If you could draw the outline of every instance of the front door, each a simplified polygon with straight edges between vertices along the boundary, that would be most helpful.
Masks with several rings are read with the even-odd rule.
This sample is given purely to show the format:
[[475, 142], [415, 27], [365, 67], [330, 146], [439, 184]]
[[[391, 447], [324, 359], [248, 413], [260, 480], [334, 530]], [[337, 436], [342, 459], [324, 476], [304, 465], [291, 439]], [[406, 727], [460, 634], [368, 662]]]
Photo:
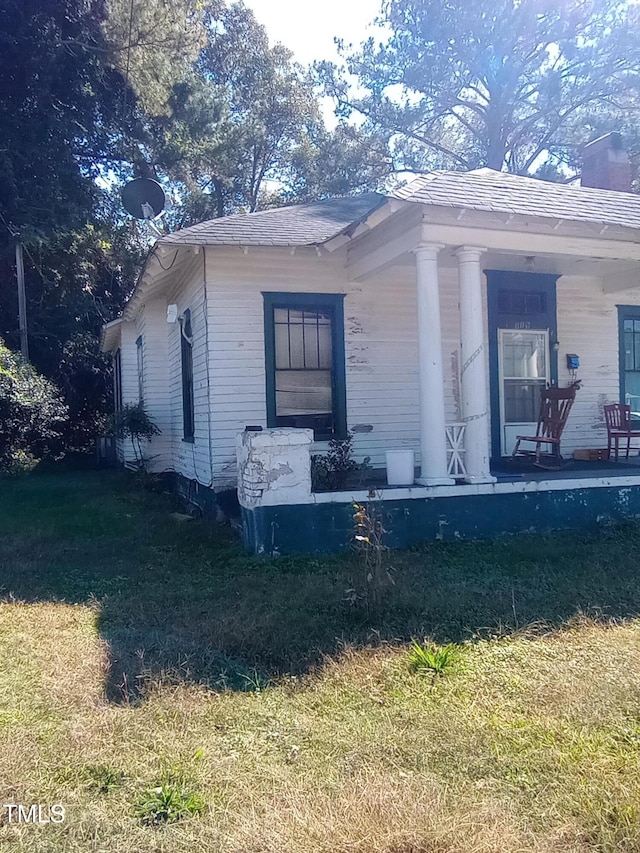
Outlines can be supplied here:
[[549, 357], [549, 330], [526, 331], [505, 329], [498, 329], [498, 342], [500, 395], [500, 423], [501, 455], [508, 456], [512, 454], [517, 435], [535, 435], [540, 405], [540, 393], [550, 384]]
[[487, 270], [491, 417], [492, 457], [511, 456], [517, 435], [535, 434], [538, 415], [541, 390], [557, 382], [557, 355], [552, 344], [557, 340], [556, 321], [556, 275], [491, 270]]

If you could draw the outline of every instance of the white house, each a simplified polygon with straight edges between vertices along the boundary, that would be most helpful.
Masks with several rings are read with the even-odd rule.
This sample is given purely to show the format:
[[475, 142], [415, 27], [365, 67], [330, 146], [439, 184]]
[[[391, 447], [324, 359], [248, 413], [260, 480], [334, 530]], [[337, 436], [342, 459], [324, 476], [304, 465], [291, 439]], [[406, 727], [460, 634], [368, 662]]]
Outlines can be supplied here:
[[[411, 449], [420, 471], [415, 487], [393, 499], [433, 499], [544, 490], [544, 484], [495, 482], [491, 461], [511, 454], [516, 434], [535, 429], [537, 392], [548, 384], [568, 385], [577, 375], [583, 383], [561, 441], [563, 456], [579, 449], [607, 446], [602, 407], [606, 402], [627, 401], [640, 412], [640, 197], [631, 193], [629, 162], [614, 133], [587, 146], [582, 187], [555, 184], [485, 169], [464, 173], [440, 170], [417, 178], [396, 193], [333, 199], [209, 221], [160, 238], [150, 253], [137, 286], [121, 318], [104, 326], [103, 350], [114, 355], [118, 403], [143, 401], [161, 431], [148, 450], [154, 470], [174, 473], [191, 500], [202, 504], [207, 489], [218, 495], [238, 486], [238, 435], [251, 425], [265, 432], [239, 444], [242, 465], [251, 464], [251, 447], [271, 445], [276, 460], [302, 442], [304, 453], [325, 449], [327, 440], [353, 430], [356, 458], [370, 457], [372, 466], [384, 467], [386, 450]], [[305, 474], [301, 499], [289, 490], [264, 502], [273, 506], [349, 502], [351, 496], [310, 495]], [[260, 476], [247, 486], [243, 505], [250, 513], [271, 488], [262, 462]], [[451, 441], [464, 444], [462, 475], [453, 480]], [[640, 484], [640, 477], [630, 468], [617, 490]], [[609, 480], [592, 479], [591, 488], [610, 488]], [[119, 454], [124, 461], [129, 450], [121, 443]]]

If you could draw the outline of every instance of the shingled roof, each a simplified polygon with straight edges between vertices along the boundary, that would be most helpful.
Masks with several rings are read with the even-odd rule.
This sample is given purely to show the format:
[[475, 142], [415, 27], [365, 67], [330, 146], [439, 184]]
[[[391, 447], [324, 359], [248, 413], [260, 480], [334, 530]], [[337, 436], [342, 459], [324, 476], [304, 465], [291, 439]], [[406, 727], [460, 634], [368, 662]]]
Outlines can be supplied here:
[[417, 177], [406, 186], [387, 196], [375, 193], [335, 198], [209, 220], [162, 237], [159, 242], [170, 245], [305, 246], [321, 244], [341, 233], [349, 233], [350, 227], [361, 221], [390, 198], [432, 206], [495, 212], [541, 218], [594, 223], [640, 229], [640, 196], [630, 193], [559, 184], [484, 168], [468, 172], [436, 171]]
[[406, 186], [392, 193], [391, 197], [406, 201], [438, 206], [497, 212], [509, 214], [615, 225], [636, 229], [640, 228], [640, 196], [630, 193], [551, 183], [537, 179], [482, 168], [471, 172], [437, 171], [417, 177]]
[[321, 244], [345, 230], [351, 224], [362, 219], [385, 201], [385, 196], [373, 192], [349, 197], [341, 197], [271, 209], [248, 214], [239, 214], [206, 221], [162, 237], [162, 244], [183, 245], [300, 246]]

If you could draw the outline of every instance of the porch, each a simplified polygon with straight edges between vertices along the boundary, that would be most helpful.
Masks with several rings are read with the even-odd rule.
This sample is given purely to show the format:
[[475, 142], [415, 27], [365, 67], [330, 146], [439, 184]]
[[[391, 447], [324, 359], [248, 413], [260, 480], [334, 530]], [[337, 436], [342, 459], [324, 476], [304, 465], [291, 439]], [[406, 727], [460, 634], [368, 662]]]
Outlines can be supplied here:
[[[562, 452], [571, 457], [574, 450], [607, 445], [603, 405], [621, 401], [633, 403], [640, 392], [640, 295], [637, 284], [638, 248], [625, 227], [602, 225], [595, 211], [582, 219], [582, 210], [561, 216], [561, 206], [527, 208], [508, 175], [478, 175], [474, 179], [492, 201], [484, 207], [473, 193], [447, 201], [444, 196], [432, 197], [432, 184], [410, 198], [421, 203], [407, 206], [405, 193], [375, 211], [348, 236], [346, 265], [349, 282], [369, 295], [372, 306], [385, 305], [385, 315], [375, 319], [384, 327], [397, 309], [386, 296], [392, 293], [395, 303], [410, 302], [414, 314], [403, 345], [405, 359], [397, 384], [406, 388], [413, 410], [390, 396], [398, 408], [395, 422], [385, 400], [375, 401], [385, 418], [388, 433], [399, 435], [385, 447], [377, 443], [377, 411], [352, 414], [354, 401], [363, 408], [359, 383], [369, 383], [365, 355], [374, 360], [359, 339], [350, 360], [347, 338], [347, 410], [357, 427], [362, 420], [371, 433], [357, 436], [355, 444], [361, 457], [377, 451], [376, 465], [387, 449], [412, 448], [420, 465], [417, 483], [429, 487], [453, 486], [460, 478], [450, 468], [449, 428], [454, 421], [461, 425], [465, 483], [473, 485], [504, 481], [502, 465], [493, 461], [511, 456], [517, 435], [535, 435], [540, 393], [544, 388], [570, 386], [577, 378], [583, 383], [562, 439]], [[378, 337], [379, 363], [398, 363], [399, 332], [390, 329], [388, 342]], [[535, 192], [548, 193], [548, 187], [534, 186]]]
[[366, 480], [340, 491], [316, 492], [311, 490], [310, 451], [313, 435], [311, 430], [278, 429], [252, 433], [247, 431], [238, 436], [239, 495], [245, 548], [255, 553], [273, 556], [286, 553], [339, 551], [349, 548], [353, 538], [353, 503], [368, 504], [385, 529], [385, 544], [394, 549], [432, 540], [480, 539], [526, 532], [543, 534], [557, 530], [585, 529], [640, 517], [640, 456], [620, 462], [571, 460], [562, 470], [546, 471], [500, 459], [491, 469], [491, 482], [471, 483], [460, 481], [435, 487], [418, 484], [397, 487], [385, 485], [384, 469], [366, 472]]
[[[557, 469], [550, 469], [539, 468], [523, 458], [517, 459], [505, 458], [492, 460], [490, 464], [490, 474], [496, 483], [543, 483], [549, 481], [580, 481], [586, 479], [600, 479], [607, 480], [619, 478], [637, 477], [640, 486], [640, 455], [633, 455], [627, 460], [622, 457], [617, 461], [609, 460], [597, 460], [565, 459]], [[344, 487], [338, 490], [318, 488], [312, 490], [315, 495], [337, 495], [342, 492], [357, 495], [359, 501], [365, 494], [369, 500], [379, 493], [393, 495], [403, 490], [418, 488], [420, 468], [414, 467], [414, 485], [389, 485], [386, 468], [374, 468], [355, 471], [347, 477]], [[467, 486], [464, 475], [454, 477], [454, 486]]]

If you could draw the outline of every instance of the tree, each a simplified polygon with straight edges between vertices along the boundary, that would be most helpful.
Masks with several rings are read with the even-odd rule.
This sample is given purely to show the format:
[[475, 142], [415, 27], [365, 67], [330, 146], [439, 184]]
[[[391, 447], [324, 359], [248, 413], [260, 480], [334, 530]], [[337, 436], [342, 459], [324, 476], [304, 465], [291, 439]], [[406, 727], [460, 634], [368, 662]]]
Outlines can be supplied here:
[[104, 62], [117, 70], [147, 113], [160, 114], [167, 111], [169, 97], [176, 81], [187, 75], [206, 40], [203, 25], [204, 4], [199, 0], [106, 0], [101, 30], [104, 37]]
[[324, 129], [311, 81], [282, 45], [270, 46], [264, 29], [241, 3], [230, 5], [215, 0], [0, 0], [0, 282], [0, 332], [10, 348], [19, 346], [14, 246], [18, 238], [24, 247], [30, 356], [35, 368], [61, 386], [72, 416], [65, 436], [72, 447], [88, 442], [110, 403], [109, 367], [97, 350], [101, 324], [119, 314], [134, 284], [150, 235], [122, 211], [118, 188], [136, 173], [161, 179], [172, 199], [164, 222], [171, 229], [235, 211], [338, 192], [374, 184], [385, 169], [365, 167], [359, 175], [358, 158], [364, 150], [360, 137], [340, 129], [334, 136]]
[[149, 156], [149, 163], [169, 186], [173, 185], [180, 202], [166, 218], [172, 228], [235, 212], [337, 194], [378, 186], [389, 170], [379, 145], [369, 148], [363, 135], [356, 128], [338, 128], [334, 133], [327, 130], [321, 117], [318, 100], [309, 75], [292, 60], [291, 53], [281, 45], [270, 46], [265, 29], [244, 5], [213, 2], [205, 8], [204, 23], [207, 41], [188, 77], [175, 82], [166, 115], [140, 118], [140, 137]]
[[0, 433], [0, 470], [9, 471], [28, 466], [30, 462], [43, 458], [59, 449], [62, 430], [66, 419], [67, 412], [58, 389], [19, 356], [11, 352], [0, 338], [0, 422], [2, 426]]
[[466, 0], [390, 0], [384, 6], [382, 20], [392, 31], [386, 43], [377, 44], [371, 39], [347, 57], [347, 70], [356, 77], [365, 94], [352, 93], [340, 68], [325, 62], [317, 67], [327, 92], [337, 98], [339, 113], [346, 117], [355, 111], [365, 117], [365, 126], [391, 135], [397, 169], [455, 168], [464, 170], [484, 166], [524, 174], [534, 172], [542, 163], [572, 163], [579, 144], [587, 141], [581, 121], [599, 112], [620, 118], [625, 115], [622, 100], [636, 90], [640, 80], [639, 45], [637, 38], [638, 9], [620, 0], [567, 0], [560, 5], [552, 0], [496, 0], [490, 4], [470, 3]]
[[170, 97], [168, 114], [146, 121], [147, 137], [155, 142], [148, 146], [152, 163], [169, 182], [175, 182], [182, 205], [173, 224], [181, 226], [201, 219], [224, 215], [242, 208], [252, 211], [259, 206], [266, 182], [277, 181], [289, 162], [292, 152], [310, 126], [319, 121], [317, 99], [310, 82], [282, 44], [270, 47], [265, 29], [256, 20], [252, 12], [241, 4], [228, 5], [214, 1], [205, 8], [204, 23], [207, 40], [188, 78], [177, 82]]
[[323, 123], [311, 127], [291, 153], [287, 169], [282, 175], [286, 200], [304, 201], [333, 196], [347, 195], [354, 192], [374, 191], [383, 187], [392, 170], [392, 164], [387, 142], [379, 135], [367, 133], [355, 125], [339, 124], [334, 130], [328, 130]]
[[[18, 237], [24, 245], [30, 356], [36, 369], [62, 385], [75, 415], [84, 414], [67, 433], [76, 445], [79, 434], [90, 437], [89, 426], [104, 409], [110, 380], [103, 370], [98, 385], [86, 382], [86, 364], [81, 368], [77, 345], [71, 345], [72, 359], [67, 344], [89, 333], [94, 338], [94, 356], [101, 324], [118, 313], [130, 291], [137, 272], [142, 250], [134, 228], [125, 223], [111, 195], [95, 181], [111, 166], [114, 139], [119, 139], [123, 81], [109, 63], [110, 52], [101, 30], [105, 15], [100, 0], [59, 0], [56, 4], [39, 0], [0, 0], [0, 267], [0, 332], [10, 346], [18, 347], [14, 246]], [[80, 404], [78, 394], [81, 387], [93, 395]], [[80, 372], [73, 378], [70, 365], [75, 365]]]

